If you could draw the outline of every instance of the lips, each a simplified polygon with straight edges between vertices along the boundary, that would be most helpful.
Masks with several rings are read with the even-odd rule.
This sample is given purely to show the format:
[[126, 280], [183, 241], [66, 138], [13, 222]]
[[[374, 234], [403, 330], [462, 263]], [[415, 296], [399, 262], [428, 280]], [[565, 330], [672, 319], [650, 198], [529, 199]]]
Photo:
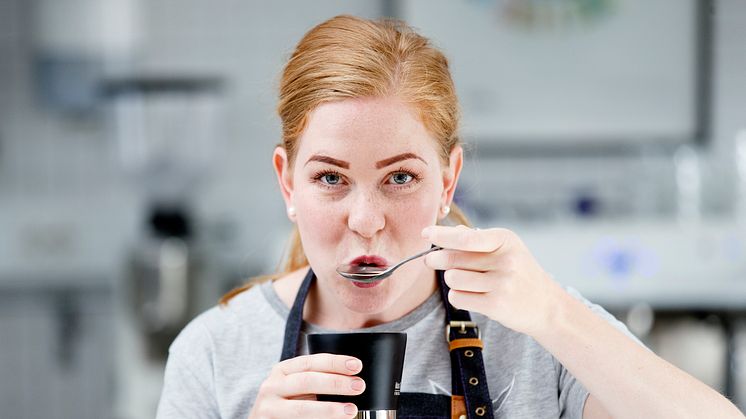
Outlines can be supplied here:
[[387, 267], [388, 263], [386, 259], [380, 256], [374, 255], [362, 255], [364, 256], [359, 256], [353, 259], [349, 264], [352, 265], [372, 266], [381, 267]]

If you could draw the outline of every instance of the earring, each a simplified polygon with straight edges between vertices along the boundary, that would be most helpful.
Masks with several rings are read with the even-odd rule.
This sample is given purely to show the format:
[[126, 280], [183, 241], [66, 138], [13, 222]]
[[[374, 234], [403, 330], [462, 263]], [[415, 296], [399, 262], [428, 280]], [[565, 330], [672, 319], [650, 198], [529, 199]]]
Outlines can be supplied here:
[[450, 206], [446, 205], [444, 205], [441, 209], [442, 213], [447, 216], [450, 212]]
[[294, 207], [292, 206], [291, 206], [287, 208], [287, 214], [290, 218], [294, 218], [296, 215], [296, 211]]

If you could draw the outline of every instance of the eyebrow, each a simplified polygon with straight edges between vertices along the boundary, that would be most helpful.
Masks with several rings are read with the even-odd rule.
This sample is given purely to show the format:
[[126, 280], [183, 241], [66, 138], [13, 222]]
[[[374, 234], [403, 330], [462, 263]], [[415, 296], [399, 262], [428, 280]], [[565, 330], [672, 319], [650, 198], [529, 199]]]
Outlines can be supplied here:
[[[401, 161], [411, 159], [418, 159], [427, 164], [425, 160], [419, 156], [411, 152], [407, 152], [376, 162], [375, 166], [377, 170]], [[333, 158], [329, 156], [315, 154], [309, 158], [305, 165], [312, 161], [315, 161], [334, 165], [348, 170], [350, 166], [349, 162]]]
[[328, 156], [322, 155], [317, 154], [310, 157], [305, 164], [306, 165], [312, 161], [316, 161], [333, 165], [346, 169], [349, 169], [349, 163], [345, 161], [339, 160]]
[[427, 164], [425, 160], [419, 156], [411, 152], [407, 152], [377, 162], [375, 165], [376, 168], [379, 169], [404, 160], [413, 159], [418, 159]]

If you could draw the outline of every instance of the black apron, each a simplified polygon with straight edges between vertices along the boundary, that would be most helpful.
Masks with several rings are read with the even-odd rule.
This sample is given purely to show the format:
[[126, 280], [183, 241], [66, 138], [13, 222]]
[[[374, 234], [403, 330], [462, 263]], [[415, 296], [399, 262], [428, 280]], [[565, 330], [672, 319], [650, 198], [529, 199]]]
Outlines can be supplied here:
[[[452, 373], [452, 397], [425, 393], [401, 393], [398, 400], [400, 404], [396, 414], [399, 419], [456, 419], [465, 417], [469, 419], [493, 419], [494, 415], [481, 353], [482, 344], [476, 324], [472, 323], [469, 311], [455, 309], [448, 301], [447, 297], [449, 289], [444, 280], [443, 271], [436, 271], [441, 296], [446, 309], [446, 334], [449, 342]], [[310, 267], [300, 287], [287, 319], [281, 361], [298, 356], [302, 323], [303, 307], [310, 288], [316, 277]]]

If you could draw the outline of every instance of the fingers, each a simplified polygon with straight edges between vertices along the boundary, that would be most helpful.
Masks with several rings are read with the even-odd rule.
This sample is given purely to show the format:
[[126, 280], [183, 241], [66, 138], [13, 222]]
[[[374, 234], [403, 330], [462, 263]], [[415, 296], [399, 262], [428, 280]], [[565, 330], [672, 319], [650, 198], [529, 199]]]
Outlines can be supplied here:
[[348, 356], [323, 353], [321, 354], [316, 354], [300, 356], [283, 361], [276, 365], [275, 369], [283, 375], [288, 375], [303, 372], [312, 371], [348, 375], [352, 375], [356, 374], [362, 370], [362, 362], [356, 358]]
[[498, 281], [491, 277], [478, 272], [456, 269], [449, 269], [444, 272], [444, 280], [451, 290], [473, 293], [486, 293], [494, 290]]
[[275, 379], [271, 381], [273, 387], [270, 392], [284, 398], [313, 394], [357, 395], [363, 393], [366, 384], [360, 378], [351, 376], [361, 371], [362, 367], [361, 361], [353, 357], [323, 353], [296, 357], [281, 362], [276, 366], [274, 371]]
[[251, 417], [282, 418], [292, 417], [313, 418], [353, 418], [357, 413], [357, 409], [353, 403], [343, 403], [323, 402], [316, 400], [316, 394], [352, 396], [362, 394], [365, 390], [365, 381], [353, 375], [362, 371], [362, 362], [354, 357], [324, 353], [300, 356], [283, 361], [275, 365], [269, 377], [262, 383]]
[[472, 229], [462, 225], [454, 227], [450, 226], [430, 226], [422, 230], [422, 236], [434, 244], [449, 249], [460, 250], [474, 252], [496, 252], [507, 246], [511, 241], [514, 234], [509, 230], [497, 228], [481, 230]]
[[460, 291], [451, 289], [448, 294], [448, 299], [451, 305], [452, 305], [456, 308], [470, 311], [485, 312], [485, 305], [487, 300], [484, 298], [484, 294]]
[[436, 270], [462, 269], [481, 272], [485, 272], [496, 268], [496, 261], [491, 253], [475, 252], [467, 252], [456, 250], [443, 249], [426, 255], [424, 260], [426, 265], [430, 268]]
[[350, 403], [322, 402], [314, 400], [287, 400], [273, 407], [268, 417], [279, 418], [311, 418], [326, 419], [330, 418], [339, 419], [346, 419], [355, 417], [357, 413], [357, 408], [354, 404]]
[[365, 389], [365, 384], [363, 380], [357, 377], [350, 377], [344, 375], [310, 371], [291, 374], [278, 381], [277, 386], [274, 390], [275, 394], [281, 397], [286, 398], [312, 394], [341, 395], [360, 395]]

